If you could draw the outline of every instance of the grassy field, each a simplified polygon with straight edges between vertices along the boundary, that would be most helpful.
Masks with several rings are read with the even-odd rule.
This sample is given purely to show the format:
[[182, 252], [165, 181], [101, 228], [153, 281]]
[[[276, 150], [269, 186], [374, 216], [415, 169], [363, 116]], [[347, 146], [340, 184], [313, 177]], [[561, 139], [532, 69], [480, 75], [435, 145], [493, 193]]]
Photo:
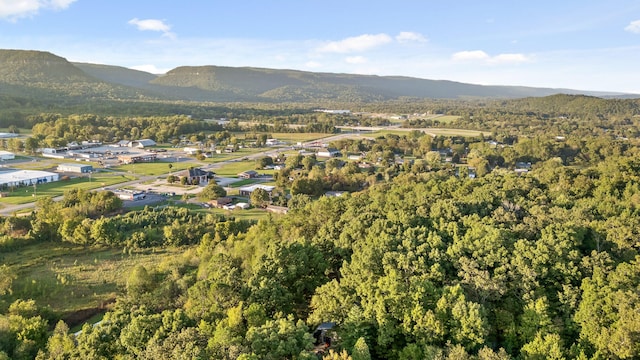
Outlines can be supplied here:
[[476, 137], [482, 134], [486, 136], [492, 133], [488, 131], [481, 131], [461, 129], [434, 128], [423, 129], [428, 133], [435, 135], [450, 136]]
[[184, 250], [176, 249], [152, 250], [130, 254], [125, 253], [120, 249], [89, 249], [65, 243], [38, 243], [10, 252], [0, 252], [0, 260], [16, 271], [18, 277], [13, 284], [13, 293], [8, 301], [19, 298], [35, 300], [39, 306], [47, 306], [57, 312], [66, 313], [84, 309], [98, 307], [115, 298], [124, 288], [130, 270], [137, 265], [142, 265], [149, 269], [155, 269], [163, 263], [181, 258]]
[[[485, 131], [481, 131], [461, 129], [434, 128], [425, 128], [420, 130], [422, 130], [428, 134], [433, 135], [452, 136], [475, 137], [480, 136], [480, 134], [486, 135], [490, 135], [492, 133]], [[400, 135], [406, 135], [410, 132], [407, 130], [381, 130], [372, 133], [369, 135], [374, 137], [383, 136], [389, 134]]]
[[271, 214], [272, 214], [262, 209], [255, 209], [255, 208], [244, 210], [241, 209], [229, 210], [215, 208], [213, 209], [207, 209], [207, 211], [224, 215], [229, 218], [233, 218], [243, 220], [258, 220], [266, 218]]
[[431, 119], [440, 123], [442, 123], [447, 124], [457, 120], [461, 117], [460, 116], [448, 115], [444, 115], [442, 116], [436, 116], [432, 118]]
[[[110, 168], [113, 170], [121, 171], [137, 175], [161, 175], [184, 170], [190, 167], [199, 167], [201, 164], [195, 161], [171, 162], [173, 163], [165, 162], [161, 162], [141, 163], [122, 165]], [[169, 168], [169, 164], [171, 164], [172, 168]]]
[[133, 177], [121, 175], [117, 175], [105, 173], [94, 174], [90, 177], [81, 177], [38, 185], [34, 187], [30, 186], [16, 188], [12, 191], [6, 191], [7, 196], [0, 198], [0, 204], [21, 204], [33, 202], [39, 198], [47, 196], [52, 197], [63, 195], [64, 191], [71, 189], [95, 189], [128, 181], [133, 179]]
[[[234, 177], [238, 174], [250, 170], [255, 170], [256, 166], [256, 161], [237, 161], [239, 162], [234, 162], [226, 164], [219, 168], [214, 171], [217, 175], [227, 177]], [[258, 171], [262, 173], [262, 170]]]
[[296, 143], [297, 142], [305, 142], [325, 138], [335, 134], [317, 133], [271, 133], [271, 136], [275, 139], [283, 141], [287, 141]]

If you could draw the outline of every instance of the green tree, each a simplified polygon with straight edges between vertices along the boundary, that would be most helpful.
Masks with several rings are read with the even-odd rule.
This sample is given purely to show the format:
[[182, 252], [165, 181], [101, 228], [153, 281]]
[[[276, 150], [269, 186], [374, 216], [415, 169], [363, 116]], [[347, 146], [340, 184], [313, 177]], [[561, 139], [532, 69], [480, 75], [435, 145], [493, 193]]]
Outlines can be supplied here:
[[299, 168], [303, 159], [303, 156], [299, 154], [288, 156], [285, 161], [285, 166], [290, 169], [294, 169]]
[[317, 161], [316, 160], [315, 156], [305, 156], [300, 162], [303, 167], [305, 170], [309, 171], [313, 168]]
[[0, 267], [0, 296], [7, 294], [12, 294], [12, 286], [13, 282], [17, 277], [16, 272], [5, 264], [1, 264]]
[[134, 298], [139, 296], [150, 291], [154, 289], [155, 282], [152, 276], [150, 275], [145, 267], [141, 265], [136, 265], [128, 276], [126, 284], [127, 292], [129, 296]]
[[356, 342], [352, 351], [352, 355], [351, 356], [353, 360], [371, 360], [371, 356], [369, 350], [369, 348], [364, 337], [360, 337]]
[[203, 188], [203, 190], [198, 194], [198, 198], [205, 201], [216, 199], [227, 196], [227, 191], [221, 186], [217, 184], [213, 181], [212, 181]]
[[256, 168], [259, 169], [263, 169], [268, 166], [271, 165], [273, 165], [273, 158], [269, 156], [264, 156], [266, 157], [262, 157], [256, 160]]
[[265, 190], [261, 188], [257, 188], [251, 193], [250, 198], [250, 202], [253, 206], [258, 207], [264, 207], [268, 204], [270, 200], [270, 196], [268, 192]]
[[564, 360], [565, 358], [561, 337], [557, 334], [550, 334], [542, 335], [542, 333], [538, 333], [533, 340], [522, 347], [521, 352], [523, 359], [532, 360], [543, 360], [547, 359], [556, 360]]
[[52, 334], [47, 341], [45, 357], [38, 357], [38, 359], [48, 359], [53, 360], [70, 359], [74, 353], [75, 347], [75, 342], [73, 337], [69, 333], [69, 328], [64, 321], [60, 320], [57, 324]]
[[286, 318], [280, 318], [273, 320], [269, 320], [263, 325], [259, 327], [252, 327], [248, 329], [246, 339], [252, 352], [261, 359], [268, 360], [293, 359], [298, 357], [301, 353], [313, 349], [313, 338], [309, 332], [307, 327], [302, 320], [294, 321], [294, 318], [291, 316]]

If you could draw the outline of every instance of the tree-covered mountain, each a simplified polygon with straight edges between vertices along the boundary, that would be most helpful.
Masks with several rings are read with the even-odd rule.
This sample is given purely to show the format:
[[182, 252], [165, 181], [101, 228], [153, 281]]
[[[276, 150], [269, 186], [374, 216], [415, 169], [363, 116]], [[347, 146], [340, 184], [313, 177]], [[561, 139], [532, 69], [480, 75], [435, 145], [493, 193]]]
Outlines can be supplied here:
[[431, 80], [397, 76], [381, 76], [307, 72], [301, 71], [243, 67], [205, 66], [184, 66], [176, 68], [161, 76], [116, 66], [80, 63], [72, 63], [63, 58], [47, 52], [20, 50], [0, 50], [0, 95], [16, 97], [63, 100], [92, 100], [101, 99], [122, 100], [143, 99], [221, 102], [249, 101], [254, 102], [307, 102], [330, 101], [364, 102], [383, 101], [405, 98], [425, 99], [506, 98], [541, 97], [560, 93], [599, 96], [621, 96], [626, 94], [559, 89], [512, 86], [485, 86], [442, 80]]
[[47, 52], [18, 50], [0, 50], [0, 95], [31, 99], [36, 99], [40, 102], [53, 102], [74, 103], [99, 99], [126, 99], [159, 98], [142, 88], [124, 86], [117, 83], [108, 82], [92, 76], [63, 58]]

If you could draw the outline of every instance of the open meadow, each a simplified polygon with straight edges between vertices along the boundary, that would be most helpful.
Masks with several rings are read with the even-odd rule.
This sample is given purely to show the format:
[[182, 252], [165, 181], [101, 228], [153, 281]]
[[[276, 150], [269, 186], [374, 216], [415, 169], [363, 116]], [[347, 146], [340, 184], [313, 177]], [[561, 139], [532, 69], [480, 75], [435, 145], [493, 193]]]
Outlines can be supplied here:
[[142, 265], [150, 269], [161, 267], [182, 258], [185, 249], [169, 248], [133, 252], [129, 253], [119, 248], [90, 248], [64, 243], [41, 243], [21, 247], [16, 250], [0, 250], [0, 261], [13, 269], [19, 275], [13, 284], [13, 293], [8, 297], [8, 301], [19, 298], [26, 299], [34, 299], [39, 306], [48, 307], [57, 313], [66, 314], [86, 309], [103, 307], [107, 303], [114, 300], [125, 288], [127, 276], [132, 268], [137, 265]]

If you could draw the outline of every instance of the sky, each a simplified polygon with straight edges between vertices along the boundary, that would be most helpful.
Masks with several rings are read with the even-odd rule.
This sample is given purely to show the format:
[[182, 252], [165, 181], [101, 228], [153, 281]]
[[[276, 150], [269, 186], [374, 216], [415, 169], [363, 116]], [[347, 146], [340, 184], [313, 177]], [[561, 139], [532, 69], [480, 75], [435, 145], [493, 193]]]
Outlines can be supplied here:
[[510, 85], [635, 93], [640, 95], [640, 0], [539, 0], [535, 1], [469, 0], [436, 1], [432, 0], [232, 0], [0, 0], [0, 49], [18, 49], [47, 51], [71, 61], [121, 66], [161, 74], [177, 67], [210, 65], [301, 70], [305, 71], [412, 77], [490, 85]]

